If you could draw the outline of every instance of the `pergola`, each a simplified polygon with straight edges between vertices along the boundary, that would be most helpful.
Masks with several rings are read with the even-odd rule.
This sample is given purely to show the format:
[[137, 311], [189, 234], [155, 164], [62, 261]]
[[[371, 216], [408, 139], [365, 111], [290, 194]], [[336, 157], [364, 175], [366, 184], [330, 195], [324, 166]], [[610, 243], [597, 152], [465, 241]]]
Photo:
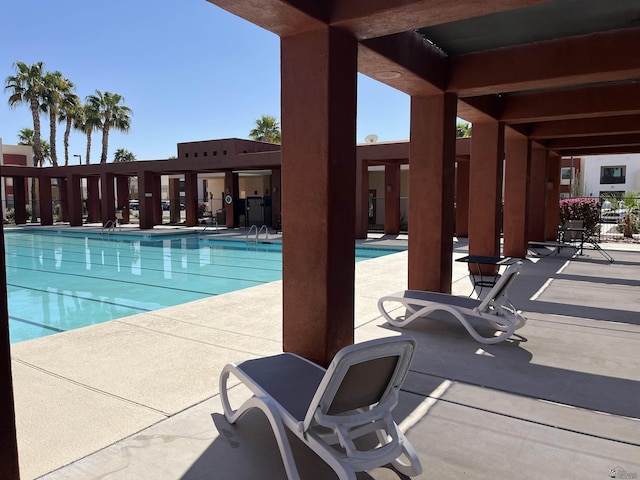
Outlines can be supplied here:
[[[353, 342], [354, 241], [357, 235], [355, 212], [364, 199], [355, 197], [355, 185], [363, 178], [356, 161], [356, 88], [358, 71], [411, 96], [410, 131], [409, 288], [447, 292], [451, 290], [456, 116], [474, 123], [469, 162], [457, 173], [468, 178], [468, 233], [470, 254], [496, 255], [500, 248], [500, 214], [504, 198], [504, 255], [524, 257], [528, 240], [555, 236], [551, 220], [557, 210], [559, 156], [635, 152], [640, 151], [640, 54], [640, 4], [635, 0], [489, 0], [429, 1], [425, 0], [317, 1], [293, 0], [208, 0], [218, 6], [281, 37], [282, 212], [286, 230], [283, 246], [283, 348], [325, 365], [341, 347]], [[3, 325], [1, 372], [2, 395], [1, 445], [3, 478], [18, 478], [7, 327]]]

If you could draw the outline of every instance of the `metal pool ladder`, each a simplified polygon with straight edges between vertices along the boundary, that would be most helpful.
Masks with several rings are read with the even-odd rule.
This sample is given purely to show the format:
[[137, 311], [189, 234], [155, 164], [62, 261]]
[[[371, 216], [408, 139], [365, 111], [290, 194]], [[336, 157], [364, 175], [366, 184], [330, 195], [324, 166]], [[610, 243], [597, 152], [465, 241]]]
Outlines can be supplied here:
[[255, 224], [250, 227], [249, 231], [246, 236], [246, 241], [249, 242], [249, 238], [252, 232], [255, 230], [256, 234], [255, 235], [255, 243], [258, 243], [260, 234], [261, 234], [264, 229], [265, 235], [265, 240], [269, 240], [269, 235], [268, 228], [266, 225], [262, 225], [259, 230], [257, 226]]

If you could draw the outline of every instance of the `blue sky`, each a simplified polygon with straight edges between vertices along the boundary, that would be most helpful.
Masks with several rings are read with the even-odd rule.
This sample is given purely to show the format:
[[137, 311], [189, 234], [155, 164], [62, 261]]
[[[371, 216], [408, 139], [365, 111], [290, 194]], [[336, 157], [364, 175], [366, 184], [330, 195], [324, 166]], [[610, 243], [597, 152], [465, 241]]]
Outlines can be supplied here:
[[[278, 37], [203, 0], [112, 0], [108, 2], [93, 0], [16, 0], [3, 2], [0, 35], [0, 74], [4, 87], [7, 76], [15, 74], [14, 61], [22, 61], [29, 64], [43, 60], [47, 71], [59, 70], [76, 85], [76, 93], [83, 99], [97, 90], [121, 94], [133, 112], [131, 131], [127, 134], [112, 132], [109, 138], [109, 162], [119, 147], [132, 151], [138, 160], [164, 159], [177, 153], [176, 143], [230, 137], [247, 138], [257, 118], [263, 115], [274, 115], [280, 120], [280, 73]], [[363, 75], [358, 76], [358, 102], [357, 142], [363, 142], [366, 135], [376, 133], [380, 141], [403, 140], [409, 137], [409, 97]], [[28, 106], [8, 107], [8, 94], [3, 87], [0, 102], [0, 136], [4, 144], [17, 144], [17, 133], [24, 127], [34, 127]], [[84, 135], [75, 132], [70, 139], [70, 155], [79, 154], [85, 159], [86, 141]], [[91, 164], [100, 160], [101, 134], [92, 136]], [[62, 130], [58, 127], [58, 159], [63, 158]], [[43, 117], [43, 138], [49, 139], [48, 120]], [[71, 156], [70, 163], [75, 165], [79, 160]]]

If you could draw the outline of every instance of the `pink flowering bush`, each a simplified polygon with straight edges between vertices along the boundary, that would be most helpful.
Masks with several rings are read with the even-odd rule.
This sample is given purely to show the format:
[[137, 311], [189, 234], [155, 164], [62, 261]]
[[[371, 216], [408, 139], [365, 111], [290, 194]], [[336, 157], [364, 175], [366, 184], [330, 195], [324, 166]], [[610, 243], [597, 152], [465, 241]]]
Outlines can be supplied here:
[[563, 226], [566, 220], [583, 220], [583, 224], [589, 234], [597, 233], [598, 226], [600, 218], [600, 204], [598, 200], [591, 198], [573, 198], [571, 199], [564, 199], [560, 201], [560, 224]]

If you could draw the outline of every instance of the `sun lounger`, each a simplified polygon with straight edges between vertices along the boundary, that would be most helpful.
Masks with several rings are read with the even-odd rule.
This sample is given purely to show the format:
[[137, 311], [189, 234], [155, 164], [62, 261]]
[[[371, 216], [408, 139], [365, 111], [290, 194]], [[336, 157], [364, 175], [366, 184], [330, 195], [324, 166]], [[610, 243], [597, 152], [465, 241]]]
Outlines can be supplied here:
[[[476, 341], [486, 344], [494, 344], [507, 339], [518, 329], [525, 325], [526, 319], [508, 300], [507, 291], [519, 272], [523, 263], [519, 262], [509, 266], [491, 290], [483, 300], [440, 293], [412, 290], [408, 290], [391, 295], [382, 297], [378, 302], [378, 308], [384, 317], [391, 325], [402, 328], [419, 318], [441, 319], [443, 315], [458, 319]], [[497, 334], [491, 337], [486, 337], [480, 334], [472, 324], [473, 319], [483, 321], [496, 330]], [[391, 315], [392, 307], [397, 307], [399, 303], [401, 307], [401, 315], [395, 317]]]
[[[415, 340], [403, 335], [361, 343], [346, 347], [338, 352], [329, 367], [325, 369], [297, 355], [289, 353], [225, 365], [220, 377], [220, 392], [225, 415], [229, 423], [235, 423], [248, 409], [259, 408], [267, 416], [273, 429], [289, 480], [299, 480], [299, 475], [287, 436], [286, 427], [334, 469], [341, 480], [356, 480], [355, 472], [364, 471], [391, 463], [402, 474], [412, 476], [420, 474], [422, 470], [421, 464], [414, 450], [391, 416], [391, 411], [397, 403], [399, 390], [407, 373], [415, 347]], [[254, 394], [235, 411], [230, 405], [227, 384], [231, 374]], [[360, 443], [356, 447], [356, 440], [376, 434], [378, 445], [365, 448]]]

